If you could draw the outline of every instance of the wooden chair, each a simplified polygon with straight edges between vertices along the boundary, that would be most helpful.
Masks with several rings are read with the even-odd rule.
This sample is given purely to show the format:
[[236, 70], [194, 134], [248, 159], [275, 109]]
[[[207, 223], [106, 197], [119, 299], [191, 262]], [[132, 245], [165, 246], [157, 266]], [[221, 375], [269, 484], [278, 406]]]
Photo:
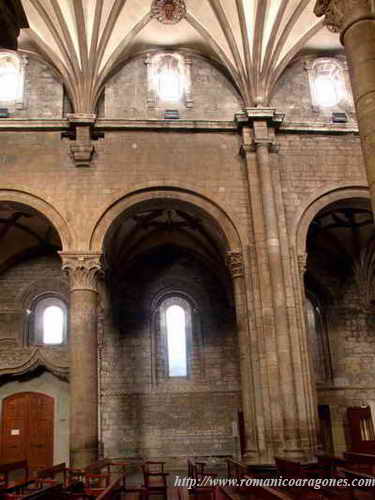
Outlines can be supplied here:
[[112, 482], [97, 498], [97, 500], [119, 500], [121, 499], [122, 485], [122, 478], [120, 477]]
[[142, 468], [144, 479], [144, 495], [147, 500], [150, 495], [158, 494], [163, 496], [167, 500], [167, 478], [169, 474], [164, 470], [165, 462], [146, 461], [142, 464]]
[[88, 496], [97, 497], [101, 495], [110, 485], [110, 474], [106, 473], [102, 474], [95, 474], [87, 473], [86, 476], [85, 492]]

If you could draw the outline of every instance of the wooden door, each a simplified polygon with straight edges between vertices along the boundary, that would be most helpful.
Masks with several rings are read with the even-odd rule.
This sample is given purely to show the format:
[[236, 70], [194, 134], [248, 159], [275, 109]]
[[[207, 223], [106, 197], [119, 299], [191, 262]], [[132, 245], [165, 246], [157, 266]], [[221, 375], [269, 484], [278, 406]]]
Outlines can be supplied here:
[[54, 424], [54, 401], [51, 397], [38, 393], [21, 393], [8, 397], [3, 401], [2, 418], [1, 462], [4, 463], [27, 459], [30, 467], [48, 467], [53, 465], [53, 446]]

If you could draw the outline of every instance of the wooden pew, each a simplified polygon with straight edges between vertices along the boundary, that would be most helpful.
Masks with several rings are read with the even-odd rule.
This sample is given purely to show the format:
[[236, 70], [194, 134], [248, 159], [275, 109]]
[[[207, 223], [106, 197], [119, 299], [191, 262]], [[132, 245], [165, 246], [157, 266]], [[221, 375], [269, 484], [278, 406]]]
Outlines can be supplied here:
[[375, 455], [369, 454], [349, 452], [345, 452], [344, 457], [346, 461], [345, 468], [354, 470], [360, 472], [362, 472], [366, 474], [375, 475]]
[[[316, 490], [313, 487], [305, 486], [300, 487], [294, 486], [285, 487], [285, 491], [289, 493], [294, 498], [303, 500], [308, 498], [335, 499], [351, 499], [351, 494], [347, 488], [339, 487], [322, 487]], [[275, 456], [275, 462], [278, 470], [283, 477], [287, 479], [317, 479], [319, 478], [323, 479], [326, 477], [325, 473], [320, 474], [316, 474], [316, 470], [310, 471], [298, 462], [290, 461]]]
[[40, 499], [51, 500], [66, 500], [66, 496], [64, 493], [63, 486], [61, 483], [56, 485], [51, 485], [34, 491], [29, 493], [22, 494], [15, 494], [9, 493], [3, 494], [5, 495], [0, 494], [0, 500], [36, 500]]
[[346, 465], [346, 461], [339, 457], [332, 456], [322, 454], [324, 455], [317, 455], [317, 465], [311, 470], [316, 470], [322, 475], [326, 477], [336, 477], [339, 472], [338, 468]]
[[28, 464], [26, 460], [15, 462], [5, 464], [0, 464], [0, 478], [1, 476], [0, 488], [4, 487], [8, 487], [12, 481], [9, 476], [16, 471], [22, 471], [23, 478], [19, 481], [28, 481], [30, 474]]
[[366, 481], [370, 481], [368, 484], [373, 484], [373, 486], [364, 484], [362, 486], [356, 485], [358, 486], [351, 486], [351, 491], [353, 500], [357, 498], [355, 492], [358, 491], [366, 493], [366, 499], [375, 499], [375, 477], [367, 474], [343, 468], [342, 467], [341, 471], [351, 482], [353, 479]]
[[242, 490], [240, 493], [233, 488], [219, 487], [216, 493], [216, 500], [260, 500], [294, 500], [294, 497], [287, 493], [282, 492], [274, 488], [254, 486], [252, 487], [248, 487], [246, 491]]
[[230, 478], [235, 479], [239, 481], [246, 475], [249, 474], [249, 466], [240, 462], [236, 461], [232, 459], [228, 459], [226, 460], [227, 470], [227, 477]]

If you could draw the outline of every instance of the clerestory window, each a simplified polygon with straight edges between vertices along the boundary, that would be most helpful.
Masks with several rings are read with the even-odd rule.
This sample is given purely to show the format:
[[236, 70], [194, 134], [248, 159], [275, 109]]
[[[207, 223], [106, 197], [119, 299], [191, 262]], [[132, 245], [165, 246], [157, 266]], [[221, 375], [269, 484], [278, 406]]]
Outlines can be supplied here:
[[321, 57], [313, 60], [309, 59], [305, 60], [305, 66], [308, 72], [310, 83], [311, 96], [313, 109], [316, 111], [323, 110], [331, 111], [335, 108], [339, 108], [343, 105], [347, 109], [349, 101], [349, 95], [346, 88], [344, 70], [346, 67], [345, 62], [335, 58], [327, 57]]
[[25, 68], [27, 62], [27, 58], [16, 53], [16, 52], [3, 50], [5, 51], [0, 51], [0, 107], [13, 108], [18, 108], [23, 107]]

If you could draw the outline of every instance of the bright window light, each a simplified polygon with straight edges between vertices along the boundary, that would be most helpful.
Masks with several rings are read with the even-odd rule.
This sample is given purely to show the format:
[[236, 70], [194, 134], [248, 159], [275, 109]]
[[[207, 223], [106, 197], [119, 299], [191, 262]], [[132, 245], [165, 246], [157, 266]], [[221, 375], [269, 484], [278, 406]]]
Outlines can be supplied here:
[[315, 82], [315, 86], [317, 98], [321, 106], [328, 107], [335, 106], [339, 102], [341, 97], [339, 94], [337, 86], [335, 79], [327, 75], [321, 75], [316, 78]]
[[43, 343], [48, 344], [60, 344], [63, 342], [64, 320], [64, 312], [61, 307], [55, 306], [53, 305], [46, 308], [43, 313]]
[[20, 77], [18, 69], [14, 63], [8, 58], [0, 58], [0, 101], [4, 101], [4, 102], [17, 100], [18, 96], [19, 84], [19, 77]]
[[168, 349], [169, 372], [169, 376], [187, 377], [186, 338], [186, 327], [185, 312], [183, 308], [177, 305], [172, 305], [167, 309], [166, 314]]
[[160, 72], [159, 78], [159, 94], [161, 99], [166, 100], [173, 101], [177, 101], [181, 98], [182, 94], [181, 84], [180, 79], [178, 72], [169, 69], [165, 69]]

